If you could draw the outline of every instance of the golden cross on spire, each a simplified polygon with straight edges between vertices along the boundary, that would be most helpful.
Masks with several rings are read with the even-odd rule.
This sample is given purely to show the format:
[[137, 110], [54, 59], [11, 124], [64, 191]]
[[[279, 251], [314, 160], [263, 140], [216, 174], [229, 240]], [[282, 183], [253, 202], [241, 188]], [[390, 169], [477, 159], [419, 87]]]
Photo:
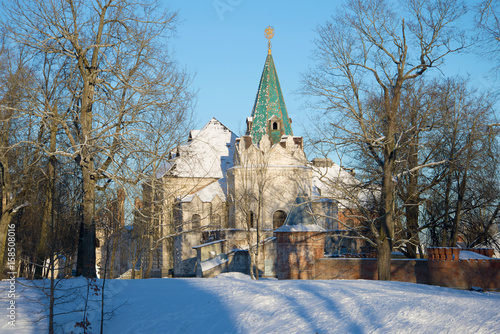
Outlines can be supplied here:
[[265, 36], [267, 40], [268, 38], [268, 54], [271, 54], [271, 39], [273, 38], [274, 34], [274, 28], [272, 26], [268, 26], [265, 30]]

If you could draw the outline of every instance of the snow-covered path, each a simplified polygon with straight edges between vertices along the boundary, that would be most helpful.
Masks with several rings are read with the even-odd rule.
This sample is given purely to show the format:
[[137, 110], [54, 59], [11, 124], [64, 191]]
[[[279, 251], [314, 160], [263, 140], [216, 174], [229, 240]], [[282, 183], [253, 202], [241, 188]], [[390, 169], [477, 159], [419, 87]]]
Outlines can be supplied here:
[[[139, 280], [108, 280], [106, 293], [110, 298], [106, 310], [116, 309], [112, 318], [105, 325], [105, 333], [334, 333], [500, 333], [500, 293], [482, 293], [400, 282], [359, 281], [280, 281], [268, 279], [253, 281], [243, 274], [231, 273], [211, 279], [161, 279]], [[24, 318], [24, 325], [13, 330], [5, 322], [0, 324], [0, 332], [5, 333], [40, 333], [45, 324], [27, 325]], [[68, 314], [57, 318], [59, 332], [77, 331], [73, 324], [82, 319], [80, 314]], [[18, 299], [19, 317], [35, 316], [38, 306], [23, 301], [22, 294], [33, 294], [33, 291], [24, 291]], [[92, 324], [92, 333], [99, 333], [100, 310], [96, 309], [89, 312], [89, 319]], [[63, 283], [75, 286], [85, 283], [84, 279], [72, 279]], [[2, 296], [0, 307], [5, 310], [7, 300]], [[64, 306], [77, 308], [81, 302]], [[2, 295], [6, 285], [2, 281]]]

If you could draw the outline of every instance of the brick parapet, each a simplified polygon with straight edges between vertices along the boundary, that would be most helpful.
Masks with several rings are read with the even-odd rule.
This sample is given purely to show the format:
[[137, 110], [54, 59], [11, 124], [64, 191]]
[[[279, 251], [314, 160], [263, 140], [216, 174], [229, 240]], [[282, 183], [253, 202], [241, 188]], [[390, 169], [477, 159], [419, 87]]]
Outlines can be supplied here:
[[428, 259], [430, 261], [458, 261], [459, 259], [460, 250], [459, 248], [451, 247], [429, 247], [428, 249], [427, 247]]
[[477, 253], [485, 256], [492, 257], [494, 256], [494, 249], [492, 248], [467, 248], [466, 251], [469, 251]]

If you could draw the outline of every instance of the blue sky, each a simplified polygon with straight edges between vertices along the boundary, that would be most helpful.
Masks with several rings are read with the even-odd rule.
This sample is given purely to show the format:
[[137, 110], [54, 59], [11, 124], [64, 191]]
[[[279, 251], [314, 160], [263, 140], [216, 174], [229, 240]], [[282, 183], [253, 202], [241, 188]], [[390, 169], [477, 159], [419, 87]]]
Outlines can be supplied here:
[[[198, 92], [196, 111], [196, 129], [202, 126], [214, 116], [239, 136], [245, 131], [245, 118], [250, 116], [267, 52], [267, 41], [264, 36], [264, 29], [270, 25], [275, 29], [272, 51], [288, 112], [293, 121], [292, 126], [295, 135], [304, 135], [303, 127], [306, 123], [308, 110], [305, 105], [306, 101], [293, 92], [300, 88], [300, 77], [313, 63], [310, 57], [314, 50], [315, 28], [330, 19], [342, 1], [328, 0], [267, 0], [171, 0], [167, 2], [170, 9], [179, 11], [179, 22], [177, 26], [177, 37], [172, 41], [176, 59], [185, 68], [195, 75], [193, 86]], [[470, 75], [473, 83], [481, 89], [489, 89], [492, 82], [486, 76], [492, 66], [473, 54], [461, 54], [449, 57], [443, 70], [448, 75], [459, 74], [465, 76]], [[468, 5], [473, 1], [467, 1]]]
[[293, 121], [294, 134], [300, 135], [300, 118], [302, 100], [293, 92], [300, 87], [300, 74], [308, 68], [310, 53], [313, 49], [314, 29], [318, 24], [323, 23], [335, 12], [336, 1], [298, 1], [292, 0], [280, 1], [240, 0], [176, 0], [167, 2], [172, 10], [179, 10], [180, 20], [177, 31], [177, 37], [173, 42], [176, 58], [189, 71], [196, 74], [193, 85], [198, 91], [197, 113], [198, 127], [203, 126], [211, 117], [215, 117], [239, 136], [245, 131], [245, 118], [250, 116], [267, 53], [267, 40], [264, 36], [264, 29], [270, 25], [274, 27], [275, 33], [272, 43], [272, 52], [289, 115]]

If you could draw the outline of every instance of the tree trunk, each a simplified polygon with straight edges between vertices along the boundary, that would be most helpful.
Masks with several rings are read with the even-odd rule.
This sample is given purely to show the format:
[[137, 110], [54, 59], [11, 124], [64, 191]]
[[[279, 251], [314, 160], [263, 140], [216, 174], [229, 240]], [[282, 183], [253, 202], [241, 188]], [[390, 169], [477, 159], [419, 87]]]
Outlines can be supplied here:
[[[0, 156], [0, 178], [2, 199], [0, 217], [0, 278], [3, 278], [5, 265], [6, 265], [5, 258], [6, 260], [5, 252], [7, 245], [7, 238], [9, 226], [11, 223], [15, 215], [14, 211], [17, 200], [17, 195], [13, 193], [9, 170], [9, 165], [6, 157], [3, 153]], [[6, 139], [6, 134], [2, 134], [2, 141], [6, 148], [6, 145], [4, 139]]]
[[407, 254], [406, 254], [408, 258], [417, 258], [417, 248], [420, 244], [420, 241], [418, 229], [419, 206], [418, 202], [410, 199], [407, 203], [406, 212], [407, 233], [406, 236], [408, 240], [406, 243], [406, 250]]
[[262, 196], [263, 186], [260, 186], [259, 193], [259, 198], [257, 218], [256, 225], [256, 241], [255, 262], [255, 279], [258, 280], [259, 278], [259, 256], [260, 236], [260, 226], [263, 220], [262, 218], [263, 212], [262, 213], [263, 200]]
[[[417, 248], [420, 244], [419, 231], [418, 233], [419, 223], [419, 208], [420, 202], [418, 176], [418, 171], [408, 174], [408, 183], [405, 200], [406, 204], [405, 208], [406, 226], [406, 237], [408, 241], [406, 243], [406, 256], [410, 258], [417, 258]], [[419, 142], [419, 138], [417, 133], [414, 132], [411, 134], [412, 138], [408, 152], [408, 170], [418, 166]], [[411, 119], [410, 124], [416, 129], [418, 125], [416, 119], [417, 115], [414, 111], [411, 115]]]
[[378, 280], [391, 280], [391, 273], [390, 269], [391, 265], [391, 254], [393, 245], [394, 229], [394, 224], [392, 214], [393, 209], [392, 208], [393, 203], [392, 180], [386, 180], [391, 177], [384, 175], [383, 186], [382, 193], [383, 191], [383, 203], [384, 211], [381, 219], [380, 234], [378, 242], [378, 259], [377, 263], [378, 269]]
[[115, 262], [117, 245], [118, 241], [116, 240], [117, 238], [115, 234], [117, 232], [113, 232], [109, 238], [108, 240], [108, 244], [109, 242], [113, 243], [111, 245], [112, 252], [111, 250], [111, 260], [108, 266], [109, 266], [109, 278], [113, 279], [115, 276], [114, 266]]
[[450, 216], [449, 218], [450, 210], [450, 202], [451, 180], [451, 176], [450, 173], [447, 177], [446, 182], [445, 197], [444, 202], [445, 200], [444, 207], [445, 210], [444, 215], [444, 220], [442, 228], [442, 232], [441, 247], [446, 247], [448, 243], [448, 238], [449, 222]]
[[[47, 205], [46, 215], [43, 222], [44, 226], [42, 227], [50, 238], [46, 238], [48, 243], [43, 245], [44, 254], [49, 256], [50, 285], [49, 312], [49, 332], [50, 334], [54, 333], [54, 315], [56, 285], [55, 284], [55, 259], [57, 255], [56, 251], [58, 244], [58, 239], [57, 230], [55, 224], [56, 220], [54, 206], [56, 194], [56, 163], [57, 161], [55, 156], [50, 156], [49, 160], [48, 177]], [[53, 124], [51, 128], [51, 145], [50, 147], [53, 153], [56, 147], [56, 128]], [[58, 262], [58, 266], [60, 267], [60, 262]]]
[[[82, 173], [83, 183], [83, 226], [82, 233], [78, 250], [79, 264], [77, 268], [77, 274], [89, 278], [96, 278], [96, 262], [95, 249], [96, 241], [94, 216], [95, 212], [95, 185], [96, 177], [94, 167], [94, 160], [91, 150], [94, 146], [94, 141], [92, 137], [93, 118], [92, 107], [96, 77], [97, 74], [87, 73], [87, 69], [81, 70], [86, 73], [84, 87], [82, 96], [81, 115], [82, 135], [81, 142], [85, 144], [82, 148], [79, 158], [79, 162]], [[91, 63], [96, 70], [97, 59]], [[93, 56], [97, 56], [96, 51]]]
[[408, 187], [407, 191], [408, 197], [406, 201], [405, 213], [406, 221], [406, 237], [408, 241], [406, 243], [406, 256], [410, 258], [417, 258], [417, 248], [420, 244], [419, 231], [418, 233], [419, 225], [419, 206], [420, 202], [419, 197], [418, 180], [416, 175], [411, 175], [410, 173], [409, 178]]
[[4, 276], [4, 269], [6, 264], [5, 259], [6, 259], [5, 252], [5, 251], [7, 247], [7, 237], [9, 225], [12, 221], [12, 219], [14, 215], [15, 214], [10, 211], [6, 212], [3, 212], [1, 217], [0, 220], [0, 261], [1, 265], [0, 270], [0, 278]]
[[75, 46], [79, 70], [83, 83], [83, 89], [81, 97], [80, 122], [81, 126], [80, 144], [82, 145], [79, 157], [79, 164], [82, 171], [83, 185], [83, 225], [82, 236], [80, 240], [81, 244], [78, 249], [79, 265], [77, 268], [77, 275], [81, 275], [88, 278], [96, 278], [96, 264], [95, 247], [96, 243], [95, 226], [95, 192], [96, 178], [93, 151], [96, 150], [95, 143], [93, 136], [93, 112], [92, 107], [94, 102], [95, 88], [98, 81], [99, 67], [99, 55], [106, 14], [108, 6], [104, 6], [99, 14], [99, 23], [96, 29], [96, 35], [90, 63], [86, 50], [82, 50], [80, 46]]
[[149, 236], [148, 251], [148, 263], [145, 274], [144, 273], [144, 278], [150, 278], [150, 276], [153, 264], [153, 251], [154, 253], [153, 246], [153, 236]]
[[[149, 195], [149, 199], [145, 196], [144, 206], [145, 212], [146, 217], [144, 218], [147, 223], [146, 231], [149, 235], [148, 240], [147, 247], [148, 262], [144, 276], [144, 278], [150, 278], [151, 272], [153, 265], [154, 252], [156, 249], [155, 238], [158, 238], [157, 227], [156, 212], [159, 212], [156, 208], [156, 190], [157, 184], [154, 176], [151, 180]], [[156, 171], [152, 174], [155, 175], [157, 168], [155, 162], [153, 170]]]
[[378, 275], [378, 280], [391, 280], [391, 245], [390, 243], [386, 238], [387, 242], [380, 242], [377, 247], [378, 255], [377, 263]]
[[[249, 245], [248, 253], [250, 258], [249, 265], [249, 269], [250, 275], [252, 279], [255, 279], [254, 263], [255, 259], [254, 261], [255, 256], [251, 248], [251, 242]], [[251, 240], [250, 238], [249, 240]]]
[[[380, 233], [378, 243], [378, 280], [391, 280], [391, 253], [393, 248], [394, 232], [394, 183], [393, 178], [396, 158], [395, 143], [395, 118], [398, 106], [395, 101], [399, 101], [397, 94], [391, 99], [392, 105], [389, 101], [388, 93], [386, 93], [385, 100], [386, 119], [387, 125], [385, 133], [386, 141], [383, 151], [384, 155], [382, 187], [381, 220]], [[395, 92], [398, 91], [396, 86]]]
[[462, 178], [462, 180], [459, 185], [458, 197], [455, 216], [454, 218], [451, 237], [449, 242], [448, 247], [456, 247], [458, 239], [459, 225], [461, 218], [461, 212], [463, 205], [467, 181], [467, 169], [466, 169]]
[[50, 285], [49, 306], [49, 334], [53, 334], [54, 332], [54, 315], [55, 295], [55, 276], [54, 272], [55, 268], [54, 269], [55, 264], [54, 257], [54, 252], [50, 252], [49, 266], [50, 270]]
[[[166, 275], [169, 275], [170, 272], [173, 272], [173, 265], [174, 259], [173, 261], [174, 249], [174, 243], [173, 238], [167, 238], [163, 240], [164, 254], [165, 254], [163, 258], [163, 266], [166, 270]], [[173, 220], [169, 220], [166, 227], [165, 226], [166, 231], [166, 235], [171, 235], [175, 233], [175, 229], [174, 227]], [[161, 276], [164, 276], [163, 272]]]
[[[49, 159], [47, 174], [47, 187], [45, 192], [46, 198], [39, 240], [34, 262], [38, 264], [35, 268], [35, 278], [37, 279], [42, 278], [42, 271], [47, 254], [47, 242], [54, 242], [54, 240], [49, 241], [47, 237], [49, 232], [53, 229], [53, 218], [54, 210], [53, 205], [55, 198], [55, 191], [56, 169], [57, 158], [52, 154]], [[57, 130], [57, 124], [54, 123], [57, 115], [57, 109], [53, 108], [54, 117], [51, 121], [50, 130], [50, 145], [49, 149], [51, 153], [56, 151]]]

